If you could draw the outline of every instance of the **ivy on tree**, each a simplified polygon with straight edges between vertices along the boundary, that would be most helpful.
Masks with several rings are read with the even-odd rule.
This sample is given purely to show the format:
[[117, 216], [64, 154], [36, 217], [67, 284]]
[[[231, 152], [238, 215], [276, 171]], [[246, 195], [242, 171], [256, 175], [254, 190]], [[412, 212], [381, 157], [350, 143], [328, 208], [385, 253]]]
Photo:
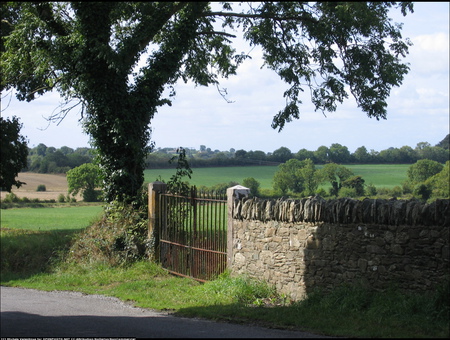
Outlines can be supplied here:
[[[335, 111], [338, 104], [348, 97], [346, 87], [353, 94], [359, 107], [370, 117], [386, 119], [386, 101], [392, 88], [401, 84], [409, 67], [400, 60], [407, 54], [409, 42], [401, 37], [401, 27], [389, 19], [389, 10], [398, 9], [405, 15], [414, 10], [411, 2], [315, 2], [273, 2], [251, 3], [245, 6], [238, 3], [177, 2], [3, 2], [2, 6], [1, 73], [1, 91], [15, 89], [18, 99], [29, 101], [49, 91], [57, 90], [69, 105], [56, 118], [62, 118], [77, 104], [69, 101], [75, 99], [81, 104], [84, 126], [98, 152], [98, 161], [103, 172], [105, 200], [131, 202], [137, 195], [143, 183], [144, 159], [151, 147], [149, 124], [160, 106], [171, 103], [170, 98], [163, 97], [164, 89], [170, 89], [170, 95], [175, 95], [172, 86], [179, 80], [192, 81], [197, 85], [217, 85], [219, 78], [236, 74], [237, 68], [248, 56], [233, 49], [235, 30], [240, 29], [248, 43], [262, 47], [265, 66], [275, 71], [288, 85], [285, 92], [286, 104], [273, 119], [272, 127], [281, 131], [287, 122], [300, 117], [300, 105], [305, 95], [322, 113]], [[148, 56], [145, 64], [137, 70], [138, 62], [145, 52]]]

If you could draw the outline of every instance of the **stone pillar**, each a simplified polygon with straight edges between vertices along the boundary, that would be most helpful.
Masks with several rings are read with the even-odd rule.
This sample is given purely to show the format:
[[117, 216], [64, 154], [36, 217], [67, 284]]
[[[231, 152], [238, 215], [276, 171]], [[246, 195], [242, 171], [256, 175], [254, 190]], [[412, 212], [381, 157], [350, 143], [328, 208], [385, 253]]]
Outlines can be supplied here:
[[167, 186], [164, 182], [156, 181], [149, 183], [148, 188], [148, 239], [151, 240], [152, 245], [153, 249], [151, 251], [150, 260], [159, 260], [159, 206], [160, 194], [166, 191]]
[[233, 262], [233, 212], [234, 204], [235, 200], [238, 200], [248, 196], [250, 192], [250, 189], [240, 185], [236, 185], [227, 189], [227, 249], [227, 267], [230, 268]]

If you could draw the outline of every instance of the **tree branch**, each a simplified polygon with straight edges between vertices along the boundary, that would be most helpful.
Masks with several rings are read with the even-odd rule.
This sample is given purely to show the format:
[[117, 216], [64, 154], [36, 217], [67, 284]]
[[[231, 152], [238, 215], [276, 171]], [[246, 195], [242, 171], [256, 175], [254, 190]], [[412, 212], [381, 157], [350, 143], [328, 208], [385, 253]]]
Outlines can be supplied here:
[[54, 16], [50, 3], [46, 2], [35, 2], [34, 4], [36, 7], [38, 17], [57, 35], [62, 36], [68, 36], [69, 34], [65, 27], [59, 23], [55, 20]]
[[[159, 8], [155, 11], [159, 14], [157, 16], [151, 15], [143, 15], [145, 16], [142, 21], [138, 24], [131, 37], [130, 37], [124, 41], [123, 47], [119, 53], [119, 58], [123, 60], [126, 65], [132, 66], [134, 62], [134, 58], [142, 51], [144, 50], [149, 43], [153, 40], [155, 36], [170, 19], [176, 13], [189, 4], [188, 2], [179, 2], [175, 4], [169, 4], [173, 7], [169, 9], [167, 3], [161, 2], [162, 6], [166, 6], [167, 9]], [[147, 3], [146, 6], [156, 6], [152, 3]]]
[[317, 20], [309, 16], [297, 15], [299, 16], [283, 16], [271, 15], [266, 13], [262, 14], [250, 14], [240, 13], [228, 12], [230, 13], [222, 12], [206, 12], [206, 16], [232, 17], [240, 18], [259, 19], [257, 18], [264, 19], [272, 19], [278, 21], [286, 21], [290, 20], [297, 21], [308, 21], [312, 23], [317, 23]]
[[214, 31], [205, 31], [203, 32], [198, 32], [197, 35], [221, 35], [226, 36], [232, 38], [236, 38], [236, 35], [231, 34], [226, 32]]

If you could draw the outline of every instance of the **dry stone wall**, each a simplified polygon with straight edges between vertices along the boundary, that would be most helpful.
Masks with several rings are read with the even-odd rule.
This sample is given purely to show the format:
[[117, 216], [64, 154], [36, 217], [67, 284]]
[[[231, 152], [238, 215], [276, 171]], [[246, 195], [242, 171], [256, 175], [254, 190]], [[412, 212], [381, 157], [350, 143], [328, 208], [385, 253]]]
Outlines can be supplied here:
[[232, 227], [232, 253], [231, 270], [235, 273], [241, 273], [262, 279], [276, 286], [277, 290], [295, 300], [299, 299], [313, 289], [320, 287], [327, 290], [344, 283], [361, 283], [372, 289], [385, 289], [393, 285], [405, 290], [429, 290], [442, 283], [449, 276], [449, 228], [450, 200], [438, 200], [428, 205], [417, 200], [392, 200], [366, 199], [362, 201], [350, 199], [325, 200], [320, 197], [311, 197], [299, 200], [277, 200], [243, 199], [234, 201]]

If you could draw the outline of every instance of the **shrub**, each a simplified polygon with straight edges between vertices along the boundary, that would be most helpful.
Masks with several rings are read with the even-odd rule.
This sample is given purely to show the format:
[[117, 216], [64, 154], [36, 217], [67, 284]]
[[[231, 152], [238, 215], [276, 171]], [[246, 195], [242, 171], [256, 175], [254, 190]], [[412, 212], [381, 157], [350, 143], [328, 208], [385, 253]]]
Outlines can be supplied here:
[[135, 209], [131, 206], [114, 201], [105, 208], [105, 212], [101, 219], [80, 233], [71, 248], [68, 261], [78, 263], [107, 263], [113, 266], [127, 264], [143, 258], [149, 253], [147, 236], [148, 228], [147, 210], [143, 207], [140, 209]]
[[395, 186], [391, 191], [391, 195], [394, 197], [401, 197], [403, 193], [403, 189], [399, 186]]
[[64, 203], [65, 202], [65, 198], [64, 194], [59, 194], [57, 201], [60, 203]]
[[20, 200], [14, 193], [10, 193], [7, 195], [6, 196], [3, 201], [5, 203], [16, 203], [20, 201]]
[[404, 181], [402, 184], [403, 194], [409, 194], [413, 193], [414, 188], [413, 184], [409, 181]]
[[376, 186], [371, 183], [372, 184], [367, 185], [366, 190], [366, 194], [369, 196], [376, 196], [377, 192]]
[[349, 197], [353, 198], [358, 196], [355, 188], [344, 187], [339, 190], [339, 196], [342, 197]]
[[432, 193], [432, 189], [427, 185], [423, 183], [421, 183], [416, 186], [414, 190], [414, 195], [420, 198], [425, 201], [429, 199]]
[[324, 198], [328, 196], [328, 195], [325, 189], [323, 188], [321, 188], [316, 191], [316, 195], [320, 196]]
[[46, 190], [46, 186], [42, 184], [41, 184], [37, 186], [37, 190], [35, 191], [41, 192], [45, 192]]
[[257, 180], [252, 177], [247, 178], [243, 179], [242, 185], [250, 189], [250, 194], [253, 196], [258, 196], [259, 194], [259, 190], [260, 184]]

